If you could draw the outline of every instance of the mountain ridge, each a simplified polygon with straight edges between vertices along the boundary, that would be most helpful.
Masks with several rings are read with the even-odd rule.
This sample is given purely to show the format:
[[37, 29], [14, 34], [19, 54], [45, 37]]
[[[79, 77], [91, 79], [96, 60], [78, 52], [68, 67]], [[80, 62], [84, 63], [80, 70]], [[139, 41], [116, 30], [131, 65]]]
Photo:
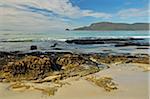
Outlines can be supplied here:
[[131, 23], [133, 24], [125, 23], [120, 23], [106, 22], [99, 22], [97, 23], [93, 23], [90, 25], [89, 26], [85, 26], [73, 29], [74, 30], [134, 30], [132, 31], [137, 30], [149, 30], [150, 23]]

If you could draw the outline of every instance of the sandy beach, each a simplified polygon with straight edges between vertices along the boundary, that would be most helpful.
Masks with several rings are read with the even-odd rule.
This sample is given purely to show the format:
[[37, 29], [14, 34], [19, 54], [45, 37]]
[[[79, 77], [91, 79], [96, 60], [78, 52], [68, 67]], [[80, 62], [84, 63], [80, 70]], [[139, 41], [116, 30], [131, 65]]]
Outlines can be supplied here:
[[[92, 83], [89, 82], [83, 78], [79, 78], [79, 80], [76, 80], [76, 78], [72, 78], [65, 80], [67, 81], [71, 84], [69, 85], [64, 85], [62, 88], [58, 89], [58, 90], [54, 96], [49, 96], [37, 91], [33, 90], [32, 89], [23, 91], [24, 92], [8, 90], [9, 83], [0, 83], [0, 95], [1, 99], [27, 99], [25, 98], [32, 99], [76, 99], [101, 99], [99, 98], [106, 99], [149, 99], [149, 89], [148, 91], [149, 86], [148, 84], [150, 77], [150, 72], [144, 72], [144, 69], [139, 67], [138, 64], [123, 64], [115, 65], [117, 64], [112, 64], [110, 68], [108, 69], [103, 70], [99, 72], [88, 76], [92, 76], [101, 77], [105, 76], [112, 77], [114, 82], [117, 83], [118, 87], [118, 90], [115, 90], [110, 92], [106, 92], [104, 89], [97, 86]], [[145, 65], [144, 63], [143, 66]]]

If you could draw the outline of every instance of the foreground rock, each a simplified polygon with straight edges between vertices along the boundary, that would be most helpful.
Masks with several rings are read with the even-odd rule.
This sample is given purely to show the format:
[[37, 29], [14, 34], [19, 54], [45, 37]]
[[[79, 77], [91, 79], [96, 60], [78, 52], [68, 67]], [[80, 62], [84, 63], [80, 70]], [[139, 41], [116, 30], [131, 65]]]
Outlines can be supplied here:
[[[16, 57], [15, 56], [10, 56], [10, 58], [6, 57], [7, 58], [3, 57], [4, 61], [5, 59], [7, 60], [6, 62], [2, 64], [0, 72], [1, 72], [0, 78], [3, 79], [5, 79], [5, 81], [9, 81], [28, 80], [39, 80], [36, 82], [41, 82], [54, 81], [64, 79], [71, 77], [78, 76], [85, 76], [92, 73], [98, 72], [100, 69], [98, 66], [98, 64], [90, 60], [86, 57], [81, 56], [83, 55], [73, 54], [51, 54], [48, 56], [49, 55], [32, 56], [28, 55], [23, 56], [23, 55], [20, 57], [16, 55]], [[10, 59], [13, 57], [15, 57], [16, 58]], [[43, 79], [46, 78], [47, 76], [47, 79]], [[55, 77], [57, 78], [52, 78]], [[57, 70], [57, 74], [56, 72]]]
[[149, 56], [147, 55], [112, 55], [106, 54], [108, 55], [96, 54], [83, 54], [63, 53], [47, 53], [49, 52], [43, 53], [39, 52], [27, 53], [22, 54], [18, 52], [4, 53], [4, 51], [1, 55], [0, 60], [0, 81], [16, 81], [21, 80], [19, 81], [26, 80], [37, 80], [34, 82], [53, 82], [65, 79], [72, 77], [81, 77], [98, 72], [103, 69], [105, 68], [109, 68], [109, 64], [132, 63], [149, 64]]
[[52, 59], [48, 57], [42, 57], [32, 56], [29, 56], [25, 57], [23, 59], [17, 60], [13, 62], [8, 62], [6, 66], [5, 64], [3, 67], [4, 77], [10, 80], [12, 80], [14, 79], [12, 78], [16, 78], [14, 80], [20, 79], [30, 79], [28, 80], [32, 79], [43, 78], [49, 75], [49, 73], [53, 71], [53, 68], [56, 68], [55, 65], [56, 67], [55, 63], [53, 63]]

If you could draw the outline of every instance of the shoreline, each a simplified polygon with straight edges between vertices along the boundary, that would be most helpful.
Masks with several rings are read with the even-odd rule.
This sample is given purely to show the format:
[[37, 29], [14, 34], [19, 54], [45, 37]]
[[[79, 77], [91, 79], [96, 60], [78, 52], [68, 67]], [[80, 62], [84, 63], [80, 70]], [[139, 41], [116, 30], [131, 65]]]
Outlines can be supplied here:
[[134, 38], [131, 37], [127, 38], [86, 38], [70, 39], [63, 41], [49, 40], [51, 41], [42, 41], [28, 42], [32, 40], [18, 41], [5, 41], [0, 43], [0, 51], [5, 51], [9, 52], [14, 51], [14, 52], [16, 51], [31, 52], [30, 48], [32, 47], [30, 46], [34, 46], [36, 47], [35, 51], [46, 52], [62, 52], [87, 53], [118, 53], [116, 52], [123, 53], [130, 53], [135, 52], [140, 53], [138, 52], [146, 53], [148, 52], [150, 48], [149, 49], [150, 44], [149, 43], [149, 39], [143, 38]]
[[106, 40], [104, 41], [109, 40], [116, 40], [114, 41], [119, 40], [117, 41], [124, 40], [124, 41], [131, 40], [140, 40], [149, 39], [150, 38], [149, 34], [148, 36], [117, 36], [119, 37], [113, 36], [107, 36], [93, 37], [75, 37], [65, 38], [67, 39], [63, 38], [57, 39], [51, 39], [49, 38], [45, 39], [47, 38], [43, 39], [43, 38], [38, 40], [34, 39], [17, 39], [11, 40], [13, 39], [4, 40], [0, 40], [0, 42], [38, 42], [42, 41], [40, 42], [51, 41], [60, 41], [65, 42], [69, 40], [93, 40], [102, 41]]
[[[28, 99], [91, 99], [95, 99], [99, 98], [108, 99], [148, 99], [148, 89], [144, 90], [149, 87], [148, 82], [150, 70], [149, 62], [150, 56], [148, 52], [149, 50], [149, 43], [137, 42], [145, 39], [139, 38], [118, 39], [110, 38], [108, 39], [76, 39], [68, 41], [62, 43], [54, 42], [50, 44], [48, 43], [50, 50], [46, 50], [39, 49], [39, 45], [29, 45], [28, 50], [24, 51], [18, 50], [12, 51], [0, 51], [0, 96], [4, 99], [24, 99], [24, 97], [31, 97]], [[8, 95], [5, 94], [8, 93]]]
[[[140, 55], [142, 54], [136, 55], [124, 54], [120, 55], [102, 54], [86, 54], [68, 53], [59, 52], [61, 53], [54, 52], [44, 53], [34, 52], [29, 53], [11, 52], [13, 53], [5, 52], [0, 52], [0, 66], [2, 66], [0, 69], [0, 87], [1, 91], [0, 96], [4, 99], [13, 99], [13, 98], [17, 99], [32, 96], [31, 99], [61, 99], [69, 99], [72, 97], [80, 99], [95, 99], [99, 98], [108, 99], [127, 99], [125, 98], [132, 99], [142, 99], [140, 98], [146, 99], [148, 96], [148, 89], [146, 91], [145, 88], [148, 88], [148, 75], [150, 69], [149, 64], [149, 55]], [[91, 80], [85, 80], [89, 78]], [[75, 93], [79, 95], [75, 95]], [[8, 93], [8, 95], [5, 94]]]

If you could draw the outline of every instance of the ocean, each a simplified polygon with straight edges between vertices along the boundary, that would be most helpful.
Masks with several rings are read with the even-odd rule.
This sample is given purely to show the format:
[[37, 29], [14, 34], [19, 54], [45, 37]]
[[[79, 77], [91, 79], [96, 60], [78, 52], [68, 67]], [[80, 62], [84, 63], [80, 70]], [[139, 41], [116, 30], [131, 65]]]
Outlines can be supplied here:
[[[114, 51], [113, 49], [112, 51], [113, 44], [102, 44], [84, 45], [68, 44], [64, 42], [66, 40], [75, 39], [79, 39], [98, 38], [143, 38], [145, 39], [139, 42], [149, 42], [150, 36], [149, 31], [59, 31], [41, 32], [23, 32], [5, 31], [0, 31], [0, 51], [26, 51], [30, 50], [30, 46], [33, 45], [37, 45], [38, 49], [38, 50], [43, 51], [54, 51], [52, 50], [59, 51], [65, 51], [84, 52], [103, 52], [103, 50], [111, 51], [113, 52]], [[129, 52], [131, 51], [131, 47], [130, 49], [123, 49], [123, 48], [119, 51], [124, 52], [122, 51]], [[54, 43], [58, 43], [56, 47], [57, 49], [51, 48], [51, 47]], [[118, 50], [117, 52], [119, 52]], [[116, 48], [115, 50], [116, 51]]]

